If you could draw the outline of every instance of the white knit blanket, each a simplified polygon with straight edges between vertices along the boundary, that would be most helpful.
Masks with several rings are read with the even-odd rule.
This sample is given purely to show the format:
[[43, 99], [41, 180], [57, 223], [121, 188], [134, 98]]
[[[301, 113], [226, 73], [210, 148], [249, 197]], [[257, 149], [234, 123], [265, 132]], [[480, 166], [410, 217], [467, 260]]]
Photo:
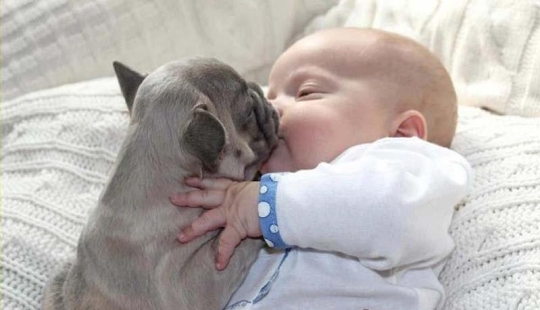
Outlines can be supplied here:
[[[36, 93], [2, 104], [2, 256], [0, 292], [4, 300], [4, 309], [38, 309], [42, 290], [51, 272], [73, 254], [79, 234], [104, 185], [128, 123], [126, 108], [114, 79], [107, 78]], [[445, 309], [540, 309], [540, 134], [540, 120], [509, 116], [496, 116], [475, 108], [461, 107], [458, 130], [453, 148], [462, 154], [472, 163], [476, 176], [472, 191], [456, 213], [451, 229], [457, 246], [441, 276], [442, 281], [447, 290], [448, 298]]]
[[32, 94], [15, 101], [2, 103], [2, 218], [2, 285], [1, 289], [4, 300], [4, 309], [38, 309], [42, 290], [52, 270], [73, 255], [80, 231], [85, 223], [88, 212], [94, 206], [105, 183], [107, 175], [114, 161], [128, 124], [127, 110], [114, 79], [104, 79]]
[[440, 277], [447, 291], [447, 301], [445, 309], [506, 309], [510, 310], [525, 309], [540, 309], [540, 118], [530, 119], [513, 116], [497, 116], [475, 108], [460, 107], [458, 130], [452, 147], [469, 160], [474, 170], [475, 178], [472, 189], [463, 204], [459, 205], [450, 229], [457, 245]]
[[347, 0], [341, 0], [332, 9], [316, 18], [299, 36], [324, 28], [341, 26], [356, 27], [371, 27], [399, 33], [412, 38], [426, 46], [440, 58], [451, 75], [457, 91], [460, 104], [485, 107], [503, 114], [510, 114], [526, 116], [540, 116], [540, 45], [540, 1], [536, 0]]
[[[409, 36], [422, 43], [439, 56], [452, 76], [462, 104], [487, 107], [500, 113], [540, 117], [540, 0], [329, 0], [181, 0], [86, 0], [80, 3], [69, 0], [5, 0], [0, 2], [2, 26], [2, 97], [7, 100], [39, 89], [111, 75], [112, 60], [121, 60], [139, 70], [149, 71], [168, 61], [190, 55], [215, 56], [231, 65], [247, 78], [265, 84], [272, 63], [294, 38], [324, 28], [341, 26], [370, 27], [393, 31]], [[307, 27], [307, 22], [318, 15]]]
[[313, 16], [325, 11], [333, 4], [334, 0], [179, 0], [86, 0], [82, 1], [64, 0], [2, 0], [0, 9], [2, 25], [1, 38], [2, 59], [1, 64], [2, 98], [9, 100], [36, 90], [112, 75], [112, 61], [119, 60], [138, 70], [148, 72], [169, 61], [192, 55], [216, 57], [235, 68], [247, 79], [263, 83], [267, 80], [270, 67], [276, 58], [284, 49], [291, 36], [301, 30]]

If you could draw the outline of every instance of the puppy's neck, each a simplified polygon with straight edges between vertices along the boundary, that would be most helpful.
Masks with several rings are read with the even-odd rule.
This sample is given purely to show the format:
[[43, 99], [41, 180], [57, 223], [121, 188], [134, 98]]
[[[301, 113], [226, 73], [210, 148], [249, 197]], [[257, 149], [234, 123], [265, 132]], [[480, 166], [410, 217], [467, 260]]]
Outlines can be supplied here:
[[187, 169], [186, 160], [181, 159], [185, 157], [179, 149], [175, 149], [173, 143], [159, 143], [168, 137], [161, 137], [156, 140], [147, 135], [142, 135], [131, 127], [118, 155], [115, 166], [106, 188], [100, 200], [101, 204], [109, 207], [120, 206], [138, 209], [145, 207], [168, 204], [170, 195], [187, 190], [183, 180], [192, 174]]

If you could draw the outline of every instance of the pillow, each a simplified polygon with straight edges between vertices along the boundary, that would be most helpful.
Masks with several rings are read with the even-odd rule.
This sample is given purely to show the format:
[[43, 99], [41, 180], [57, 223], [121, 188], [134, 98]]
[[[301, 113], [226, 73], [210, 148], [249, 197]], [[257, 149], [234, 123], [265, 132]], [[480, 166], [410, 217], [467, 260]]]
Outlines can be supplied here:
[[39, 309], [42, 290], [52, 271], [74, 255], [80, 232], [85, 224], [88, 213], [96, 204], [119, 149], [129, 122], [127, 107], [121, 95], [115, 78], [107, 78], [34, 93], [2, 104], [2, 214], [1, 218], [2, 234], [2, 284], [1, 288], [4, 301], [4, 309]]
[[[33, 93], [2, 104], [2, 236], [1, 293], [4, 297], [5, 309], [38, 309], [42, 291], [48, 278], [55, 269], [74, 255], [78, 238], [90, 210], [95, 206], [112, 167], [129, 122], [127, 109], [114, 78], [106, 78]], [[506, 309], [534, 307], [540, 302], [540, 224], [540, 134], [540, 119], [529, 119], [512, 116], [496, 116], [476, 108], [460, 107], [458, 128], [453, 147], [470, 161], [476, 174], [471, 193], [458, 208], [451, 230], [456, 243], [456, 248], [441, 275], [441, 280], [448, 293], [448, 301], [445, 309]]]
[[151, 71], [163, 63], [186, 56], [198, 55], [216, 57], [231, 65], [248, 79], [260, 82], [265, 82], [274, 59], [280, 54], [291, 35], [302, 29], [310, 18], [324, 11], [333, 4], [334, 0], [262, 0], [258, 1], [244, 0], [227, 1], [165, 0], [156, 1], [140, 0], [90, 0], [79, 2], [68, 0], [40, 1], [21, 0], [4, 0], [2, 4], [2, 96], [4, 100], [37, 90], [74, 82], [113, 75], [112, 61], [119, 60], [141, 71]]
[[497, 116], [477, 108], [459, 107], [459, 122], [452, 148], [466, 157], [473, 167], [475, 177], [470, 194], [466, 198], [458, 207], [450, 228], [456, 247], [440, 276], [441, 282], [446, 287], [447, 300], [444, 309], [484, 309], [488, 310], [503, 309], [538, 309], [540, 304], [540, 137], [540, 118], [525, 118], [514, 116]]
[[540, 35], [540, 6], [538, 1], [530, 0], [517, 1], [505, 0], [436, 1], [414, 0], [380, 1], [373, 0], [342, 0], [326, 13], [317, 17], [306, 27], [301, 36], [325, 28], [344, 26], [377, 28], [398, 33], [410, 37], [423, 44], [438, 56], [452, 76], [460, 104], [487, 108], [501, 114], [511, 114], [531, 117], [540, 115]]

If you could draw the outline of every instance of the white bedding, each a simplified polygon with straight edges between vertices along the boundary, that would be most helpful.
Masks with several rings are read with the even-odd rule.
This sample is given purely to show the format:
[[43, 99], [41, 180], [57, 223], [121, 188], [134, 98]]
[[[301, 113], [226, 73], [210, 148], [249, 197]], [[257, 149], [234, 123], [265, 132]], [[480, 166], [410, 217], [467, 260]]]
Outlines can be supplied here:
[[35, 1], [29, 0], [2, 0], [2, 98], [6, 100], [39, 89], [111, 75], [111, 61], [120, 60], [141, 70], [149, 71], [166, 62], [187, 55], [200, 55], [217, 57], [230, 64], [249, 79], [265, 84], [271, 64], [293, 39], [320, 29], [339, 26], [372, 27], [398, 32], [418, 40], [439, 56], [451, 74], [457, 89], [461, 104], [486, 107], [499, 113], [527, 116], [540, 116], [540, 27], [540, 2], [536, 0], [456, 0], [452, 1], [426, 0], [284, 0], [186, 1], [164, 0], [155, 1], [137, 0], [91, 0], [78, 3], [68, 0]]
[[485, 107], [502, 114], [512, 114], [526, 116], [540, 116], [540, 2], [536, 0], [454, 0], [450, 1], [436, 0], [343, 0], [326, 13], [315, 18], [299, 36], [324, 28], [341, 26], [370, 27], [396, 32], [411, 37], [425, 45], [440, 58], [452, 76], [458, 95], [460, 104]]
[[284, 48], [291, 36], [301, 30], [312, 17], [327, 10], [335, 2], [331, 0], [236, 0], [232, 1], [212, 0], [199, 1], [195, 0], [87, 0], [83, 1], [61, 0], [36, 1], [32, 0], [2, 0], [1, 5], [2, 35], [2, 99], [10, 99], [32, 91], [74, 82], [112, 75], [112, 62], [118, 60], [142, 71], [151, 71], [166, 62], [190, 55], [197, 55], [217, 57], [234, 67], [247, 78], [264, 84], [271, 65]]

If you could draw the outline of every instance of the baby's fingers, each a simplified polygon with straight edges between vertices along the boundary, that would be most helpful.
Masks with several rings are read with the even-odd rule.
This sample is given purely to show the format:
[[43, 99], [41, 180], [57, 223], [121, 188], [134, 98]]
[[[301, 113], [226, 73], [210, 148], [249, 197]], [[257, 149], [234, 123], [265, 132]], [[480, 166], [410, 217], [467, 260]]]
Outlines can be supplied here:
[[210, 178], [207, 179], [195, 177], [191, 177], [186, 179], [185, 178], [185, 183], [190, 186], [208, 190], [226, 190], [230, 184], [234, 182], [233, 180], [222, 178], [214, 178], [210, 179]]
[[243, 238], [238, 231], [231, 226], [227, 226], [223, 231], [219, 237], [218, 252], [216, 260], [216, 268], [219, 270], [223, 270], [227, 267], [228, 263], [236, 248]]
[[198, 218], [188, 226], [181, 230], [178, 236], [178, 240], [183, 243], [186, 243], [191, 241], [197, 237], [201, 236], [210, 231], [215, 230], [224, 226], [226, 222], [226, 218], [224, 214], [218, 209], [214, 209], [209, 211], [205, 212]]
[[177, 206], [192, 207], [214, 208], [222, 204], [225, 197], [226, 192], [222, 190], [194, 190], [188, 192], [174, 195], [170, 197], [171, 203]]

